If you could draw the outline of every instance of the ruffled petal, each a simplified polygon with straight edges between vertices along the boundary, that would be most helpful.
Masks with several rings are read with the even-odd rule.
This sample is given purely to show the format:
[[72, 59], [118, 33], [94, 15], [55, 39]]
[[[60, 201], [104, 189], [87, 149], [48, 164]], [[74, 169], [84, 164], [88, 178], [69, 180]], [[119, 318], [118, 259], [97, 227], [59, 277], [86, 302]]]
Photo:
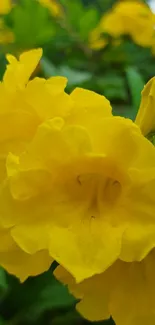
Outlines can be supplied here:
[[73, 102], [74, 105], [72, 110], [69, 116], [68, 117], [68, 123], [73, 124], [77, 124], [88, 128], [93, 123], [101, 120], [105, 118], [106, 117], [108, 117], [112, 116], [112, 109], [110, 103], [105, 97], [98, 94], [92, 91], [80, 88], [76, 88], [71, 94], [70, 97]]
[[48, 79], [47, 80], [39, 78], [35, 78], [27, 84], [27, 86], [23, 95], [25, 100], [28, 104], [32, 106], [36, 113], [42, 121], [48, 118], [59, 117], [64, 117], [69, 115], [71, 108], [73, 104], [71, 99], [69, 95], [68, 94], [64, 92], [64, 87], [65, 89], [67, 83], [67, 79], [64, 77], [52, 77]]
[[56, 269], [54, 273], [57, 279], [68, 286], [69, 290], [76, 298], [81, 300], [77, 305], [77, 309], [82, 315], [82, 316], [91, 321], [97, 321], [104, 320], [109, 317], [112, 316], [117, 325], [145, 325], [146, 323], [150, 325], [154, 324], [155, 318], [155, 307], [154, 303], [155, 295], [155, 284], [154, 280], [155, 262], [155, 249], [141, 262], [126, 263], [119, 260], [114, 263], [113, 265], [100, 275], [96, 275], [80, 283], [76, 283], [74, 279], [65, 269], [60, 266]]
[[5, 268], [8, 272], [18, 277], [22, 282], [26, 280], [29, 276], [35, 276], [40, 274], [48, 270], [53, 261], [53, 260], [49, 255], [47, 251], [39, 251], [35, 254], [31, 255], [26, 253], [18, 247], [11, 236], [9, 231], [1, 228], [0, 231], [1, 240], [0, 255], [0, 265]]
[[76, 308], [82, 316], [90, 321], [97, 321], [104, 320], [110, 318], [109, 303], [109, 295], [111, 287], [110, 280], [109, 282], [110, 277], [107, 271], [99, 275], [90, 278], [78, 284], [76, 283], [74, 278], [61, 266], [58, 266], [54, 273], [54, 274], [59, 281], [68, 286], [70, 293], [74, 295], [78, 299], [81, 301], [77, 304]]
[[27, 52], [22, 53], [19, 58], [19, 62], [14, 56], [10, 55], [7, 55], [7, 59], [9, 63], [3, 79], [5, 86], [9, 92], [14, 92], [17, 88], [21, 89], [25, 86], [29, 79], [31, 75], [37, 66], [39, 62], [42, 55], [42, 49], [38, 49], [34, 50], [31, 50]]

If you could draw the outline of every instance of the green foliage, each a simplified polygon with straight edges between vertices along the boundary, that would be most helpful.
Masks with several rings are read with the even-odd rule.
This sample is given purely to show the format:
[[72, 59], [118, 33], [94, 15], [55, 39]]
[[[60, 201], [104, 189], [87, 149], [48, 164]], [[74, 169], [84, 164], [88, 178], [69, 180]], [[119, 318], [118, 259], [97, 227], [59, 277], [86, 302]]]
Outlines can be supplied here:
[[4, 268], [0, 268], [0, 291], [2, 294], [7, 292], [8, 288], [9, 288], [8, 285], [6, 273], [3, 269]]
[[154, 146], [155, 144], [155, 132], [154, 131], [150, 132], [147, 136], [147, 138]]
[[92, 6], [85, 8], [81, 0], [77, 0], [71, 1], [73, 0], [68, 0], [66, 6], [66, 1], [61, 1], [61, 2], [64, 6], [65, 10], [64, 11], [66, 15], [67, 24], [73, 28], [73, 30], [77, 32], [79, 37], [80, 37], [80, 40], [87, 41], [88, 39], [89, 34], [93, 28], [95, 28], [99, 20], [99, 14], [97, 10]]
[[20, 50], [22, 50], [40, 46], [50, 41], [54, 33], [54, 24], [52, 24], [48, 10], [40, 5], [37, 0], [20, 0], [20, 3], [13, 8], [10, 14], [5, 18], [11, 28], [13, 32], [15, 37], [15, 41], [14, 48]]
[[[46, 324], [53, 325], [89, 325], [90, 323], [82, 318], [75, 310], [75, 306], [76, 302], [75, 298], [70, 295], [66, 287], [58, 282], [54, 277], [52, 273], [52, 269], [37, 277], [29, 279], [21, 285], [17, 279], [7, 274], [1, 268], [0, 285], [1, 294], [0, 303], [0, 325], [41, 325]], [[94, 323], [97, 325], [114, 325], [110, 319], [108, 322], [104, 322]]]
[[128, 96], [124, 79], [123, 78], [119, 73], [114, 72], [112, 73], [113, 72], [105, 74], [105, 75], [98, 78], [97, 79], [97, 83], [100, 88], [103, 89], [104, 95], [111, 100], [120, 99], [125, 101], [126, 99], [127, 101], [127, 96]]
[[128, 83], [131, 93], [132, 98], [133, 106], [134, 107], [136, 112], [137, 112], [140, 104], [141, 96], [141, 92], [143, 88], [145, 83], [144, 83], [143, 79], [136, 68], [131, 67], [129, 66], [126, 70], [127, 80], [128, 78]]
[[63, 76], [67, 78], [68, 80], [68, 87], [71, 87], [77, 85], [82, 85], [80, 84], [91, 79], [92, 75], [87, 71], [80, 71], [69, 68], [69, 66], [62, 66], [56, 67], [47, 59], [43, 57], [41, 61], [41, 66], [43, 70], [44, 74], [47, 78], [51, 76]]

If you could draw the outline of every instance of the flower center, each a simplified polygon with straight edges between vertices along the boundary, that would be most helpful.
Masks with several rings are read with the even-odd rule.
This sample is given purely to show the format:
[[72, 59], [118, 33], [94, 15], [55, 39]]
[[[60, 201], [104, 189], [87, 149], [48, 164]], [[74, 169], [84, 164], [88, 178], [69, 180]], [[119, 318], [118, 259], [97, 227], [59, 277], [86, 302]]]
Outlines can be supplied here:
[[80, 186], [85, 188], [85, 193], [86, 191], [88, 195], [89, 205], [89, 210], [91, 211], [92, 215], [92, 216], [97, 214], [96, 213], [100, 214], [104, 211], [110, 208], [113, 208], [117, 203], [121, 195], [122, 189], [122, 187], [119, 181], [114, 179], [110, 177], [106, 177], [102, 175], [96, 174], [86, 174], [84, 175], [80, 175], [76, 178]]

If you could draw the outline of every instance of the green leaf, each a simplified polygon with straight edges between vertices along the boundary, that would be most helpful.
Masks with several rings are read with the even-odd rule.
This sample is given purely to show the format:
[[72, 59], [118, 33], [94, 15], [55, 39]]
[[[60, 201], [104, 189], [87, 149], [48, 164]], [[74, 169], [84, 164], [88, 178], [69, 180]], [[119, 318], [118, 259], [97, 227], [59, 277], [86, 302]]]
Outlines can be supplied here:
[[64, 66], [55, 67], [47, 58], [43, 57], [41, 61], [41, 66], [46, 77], [57, 76], [63, 76], [67, 78], [68, 80], [68, 86], [71, 87], [77, 85], [79, 85], [86, 81], [90, 80], [92, 76], [90, 72], [84, 71], [80, 71], [72, 69], [67, 66], [64, 65]]
[[40, 5], [38, 1], [34, 0], [21, 0], [18, 5], [14, 7], [10, 14], [10, 18], [13, 32], [15, 36], [15, 43], [18, 48], [26, 49], [38, 46], [47, 42], [50, 40], [54, 33], [54, 26], [52, 23], [52, 19], [49, 18], [49, 13], [47, 9]]
[[96, 27], [97, 23], [99, 20], [97, 9], [96, 11], [95, 8], [90, 8], [92, 9], [87, 9], [84, 13], [80, 18], [79, 23], [79, 32], [81, 37], [84, 42], [84, 40], [88, 41], [89, 35], [92, 30]]
[[154, 145], [155, 145], [155, 132], [151, 132], [147, 135], [147, 139]]
[[0, 291], [3, 291], [1, 292], [6, 291], [7, 291], [8, 287], [8, 284], [5, 270], [1, 267], [0, 268]]
[[6, 324], [7, 325], [4, 319], [0, 317], [0, 325], [5, 325]]
[[[38, 318], [44, 311], [51, 310], [55, 310], [72, 308], [75, 304], [76, 301], [74, 297], [70, 295], [66, 287], [57, 281], [50, 271], [49, 272], [41, 276], [36, 283], [36, 287], [35, 287], [37, 291], [32, 305], [29, 305], [28, 312], [29, 315], [32, 315], [29, 317], [35, 319]], [[34, 282], [34, 278], [32, 283], [33, 284]]]
[[72, 26], [72, 29], [77, 32], [79, 29], [79, 22], [84, 13], [84, 7], [81, 0], [63, 0], [62, 2], [64, 6], [65, 10], [67, 23], [70, 25], [68, 26]]
[[97, 77], [97, 84], [100, 88], [102, 93], [110, 100], [114, 100], [118, 99], [125, 100], [127, 99], [127, 93], [124, 80], [123, 77], [118, 74], [114, 72], [110, 72], [106, 74], [105, 73], [104, 76], [101, 76]]
[[132, 120], [136, 119], [135, 118], [135, 112], [132, 106], [128, 105], [120, 105], [120, 104], [118, 105], [114, 104], [113, 107], [113, 114], [117, 116], [118, 116], [118, 115], [126, 118], [130, 118]]
[[140, 104], [141, 96], [141, 92], [145, 84], [145, 83], [142, 76], [141, 75], [135, 67], [130, 67], [130, 66], [126, 68], [126, 74], [128, 83], [132, 98], [132, 103], [135, 110], [135, 116]]
[[28, 323], [37, 319], [45, 312], [50, 311], [55, 312], [61, 310], [69, 310], [75, 306], [76, 301], [74, 297], [70, 295], [66, 287], [57, 281], [53, 275], [51, 269], [43, 274], [34, 278], [30, 278], [22, 284], [17, 281], [13, 281], [12, 285], [8, 294], [3, 302], [0, 301], [0, 313], [4, 318], [9, 316], [9, 319], [17, 319], [20, 324], [22, 323], [22, 319], [26, 320]]
[[51, 61], [50, 62], [47, 58], [43, 57], [41, 60], [41, 67], [43, 71], [46, 78], [50, 78], [49, 77], [58, 75], [58, 70]]
[[61, 75], [67, 77], [68, 81], [68, 86], [72, 86], [79, 85], [86, 81], [87, 81], [91, 78], [92, 74], [86, 71], [80, 71], [74, 70], [70, 68], [67, 66], [61, 66], [59, 69], [60, 76]]

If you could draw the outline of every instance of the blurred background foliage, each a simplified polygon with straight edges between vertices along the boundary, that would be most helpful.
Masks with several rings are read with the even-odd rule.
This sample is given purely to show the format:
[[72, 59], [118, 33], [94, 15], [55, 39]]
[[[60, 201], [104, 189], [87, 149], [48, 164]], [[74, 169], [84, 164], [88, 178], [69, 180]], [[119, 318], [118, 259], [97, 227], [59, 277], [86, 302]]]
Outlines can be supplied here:
[[[143, 46], [134, 42], [130, 35], [124, 34], [116, 38], [104, 31], [100, 33], [102, 46], [92, 46], [92, 34], [100, 24], [101, 18], [119, 2], [115, 0], [22, 0], [15, 1], [0, 0], [0, 76], [2, 80], [6, 65], [5, 56], [8, 52], [18, 56], [22, 51], [38, 47], [43, 47], [44, 54], [35, 74], [45, 78], [54, 75], [62, 75], [68, 78], [67, 91], [71, 91], [76, 86], [88, 88], [106, 96], [111, 101], [114, 113], [134, 119], [140, 102], [140, 93], [144, 85], [155, 73], [155, 38], [154, 34], [152, 44]], [[49, 271], [37, 277], [29, 279], [21, 285], [17, 279], [0, 268], [0, 325], [74, 325], [91, 324], [82, 318], [75, 310], [76, 301], [68, 292], [66, 288], [54, 278], [51, 267]], [[114, 325], [112, 320], [95, 324]], [[139, 0], [140, 4], [145, 4], [147, 9], [149, 1]], [[147, 21], [144, 28], [147, 32]], [[134, 3], [138, 0], [130, 0]], [[119, 0], [122, 2], [127, 0]]]

